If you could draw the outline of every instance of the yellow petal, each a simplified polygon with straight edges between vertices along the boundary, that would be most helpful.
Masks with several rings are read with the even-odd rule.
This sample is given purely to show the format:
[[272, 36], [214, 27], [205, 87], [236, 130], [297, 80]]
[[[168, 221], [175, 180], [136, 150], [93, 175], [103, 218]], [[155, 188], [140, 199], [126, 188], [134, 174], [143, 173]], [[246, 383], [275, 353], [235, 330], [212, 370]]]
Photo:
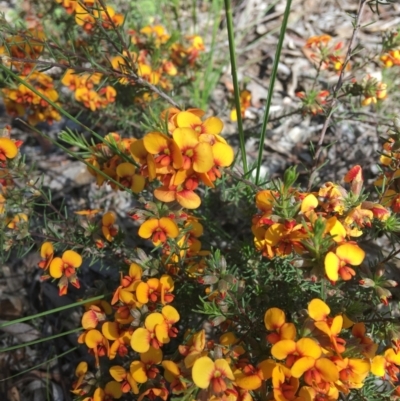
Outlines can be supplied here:
[[286, 359], [287, 356], [292, 353], [296, 352], [296, 343], [292, 340], [281, 340], [274, 344], [271, 350], [271, 353], [276, 359], [281, 360]]
[[54, 249], [52, 243], [50, 242], [44, 242], [41, 247], [41, 249], [40, 254], [42, 258], [47, 258], [54, 253]]
[[274, 360], [270, 359], [268, 359], [259, 363], [257, 366], [262, 371], [264, 380], [269, 380], [272, 376], [273, 369], [275, 368], [277, 364]]
[[349, 243], [348, 243], [341, 245], [337, 248], [336, 253], [337, 256], [342, 260], [351, 265], [356, 266], [360, 265], [363, 261], [365, 257], [365, 253], [358, 245]]
[[64, 264], [61, 258], [58, 257], [53, 259], [50, 265], [50, 269], [49, 272], [52, 278], [60, 278], [63, 274], [63, 268]]
[[212, 147], [213, 156], [215, 165], [218, 166], [227, 167], [231, 165], [234, 159], [234, 152], [231, 146], [227, 144], [216, 142]]
[[102, 332], [104, 336], [105, 337], [109, 340], [115, 340], [119, 338], [119, 326], [117, 322], [113, 322], [107, 321], [108, 322], [104, 322], [102, 326]]
[[317, 298], [315, 298], [309, 303], [308, 307], [308, 311], [309, 315], [313, 320], [317, 321], [321, 321], [326, 320], [327, 316], [329, 316], [330, 312], [330, 309], [328, 305], [323, 301]]
[[134, 165], [130, 163], [123, 163], [119, 164], [116, 170], [117, 176], [120, 177], [129, 177], [134, 175], [136, 169]]
[[132, 192], [137, 194], [141, 192], [144, 188], [146, 183], [146, 178], [138, 174], [134, 174], [133, 176], [132, 183], [130, 188]]
[[135, 381], [139, 383], [145, 383], [148, 379], [144, 363], [140, 361], [133, 361], [130, 365], [130, 372]]
[[162, 322], [164, 323], [157, 324], [155, 328], [155, 332], [157, 340], [161, 343], [164, 344], [166, 344], [170, 342], [169, 334], [169, 326], [167, 322]]
[[224, 376], [231, 380], [235, 380], [235, 376], [234, 376], [229, 364], [226, 359], [216, 359], [215, 362], [215, 368], [221, 372], [222, 372]]
[[157, 349], [153, 347], [149, 347], [151, 348], [145, 353], [142, 353], [140, 356], [141, 361], [146, 364], [160, 364], [163, 358], [163, 354], [161, 350], [162, 349]]
[[173, 307], [169, 305], [162, 307], [162, 315], [163, 315], [165, 320], [170, 324], [173, 324], [179, 321], [180, 317], [180, 316], [177, 310]]
[[377, 376], [381, 377], [385, 376], [385, 369], [386, 361], [385, 357], [381, 355], [377, 355], [372, 359], [371, 366], [371, 373], [372, 373]]
[[179, 204], [185, 208], [190, 209], [195, 209], [199, 207], [201, 203], [201, 198], [194, 192], [189, 190], [185, 190], [176, 193], [176, 199]]
[[193, 161], [193, 168], [195, 172], [201, 173], [205, 173], [209, 171], [213, 167], [214, 163], [213, 152], [212, 147], [209, 143], [201, 142], [196, 145], [194, 149], [194, 155], [192, 159]]
[[192, 371], [192, 377], [194, 382], [197, 387], [204, 389], [208, 388], [213, 374], [215, 370], [215, 366], [213, 361], [209, 357], [205, 356], [196, 360], [193, 366]]
[[321, 348], [313, 339], [309, 338], [301, 338], [298, 342], [297, 340], [296, 346], [297, 350], [300, 355], [305, 356], [311, 357], [315, 359], [317, 359], [321, 356], [322, 352]]
[[264, 316], [264, 322], [266, 329], [271, 331], [279, 329], [286, 322], [285, 317], [285, 312], [278, 308], [271, 308], [266, 311], [266, 312]]
[[222, 130], [224, 125], [222, 121], [217, 117], [209, 117], [203, 122], [203, 126], [205, 131], [205, 133], [209, 134], [218, 135], [220, 134]]
[[70, 250], [68, 250], [63, 253], [62, 258], [63, 262], [75, 268], [77, 268], [81, 266], [82, 262], [82, 258], [77, 252]]
[[339, 257], [334, 253], [329, 251], [327, 255], [326, 255], [324, 263], [325, 267], [325, 272], [328, 278], [332, 281], [337, 281], [339, 277], [340, 261]]
[[269, 227], [265, 234], [265, 238], [266, 244], [270, 246], [274, 246], [284, 238], [286, 231], [285, 227], [281, 224], [279, 223], [275, 223]]
[[149, 238], [153, 235], [154, 231], [159, 227], [159, 220], [155, 218], [151, 218], [141, 224], [140, 229], [139, 227], [138, 235], [142, 238], [148, 239]]
[[93, 329], [88, 331], [85, 337], [85, 344], [86, 344], [88, 348], [96, 348], [98, 344], [100, 344], [103, 340], [103, 336], [100, 331]]
[[187, 111], [181, 111], [183, 112], [179, 112], [176, 116], [176, 122], [178, 127], [187, 127], [191, 128], [192, 126], [201, 125], [202, 123], [201, 119], [197, 116]]
[[173, 138], [176, 143], [180, 149], [193, 148], [199, 143], [198, 136], [198, 135], [193, 129], [189, 128], [176, 128], [173, 132]]
[[113, 379], [119, 382], [120, 382], [126, 377], [126, 373], [125, 369], [121, 366], [117, 365], [113, 366], [109, 369], [109, 372]]
[[15, 158], [18, 153], [18, 148], [12, 140], [8, 138], [4, 137], [1, 137], [3, 138], [0, 138], [0, 154], [4, 154], [5, 156], [6, 157], [10, 159]]
[[291, 372], [292, 376], [296, 378], [300, 378], [305, 372], [314, 367], [315, 363], [315, 359], [311, 357], [307, 356], [306, 356], [299, 359], [295, 362], [291, 368]]
[[151, 132], [147, 134], [146, 134], [143, 139], [143, 143], [146, 150], [151, 154], [155, 155], [161, 153], [164, 149], [168, 148], [169, 143], [170, 139], [166, 136], [159, 132]]
[[117, 399], [121, 398], [122, 394], [121, 385], [116, 381], [111, 381], [106, 384], [104, 391], [107, 395], [111, 395], [114, 399]]
[[244, 375], [241, 375], [236, 377], [235, 382], [236, 385], [241, 388], [250, 391], [258, 389], [262, 385], [262, 381], [260, 377], [257, 375], [252, 375], [248, 376]]
[[335, 364], [330, 360], [326, 358], [321, 358], [316, 361], [315, 366], [318, 370], [322, 377], [326, 382], [331, 382], [333, 383], [339, 380], [339, 373], [337, 368]]
[[308, 194], [303, 200], [301, 204], [301, 212], [304, 213], [309, 212], [315, 209], [318, 205], [318, 199], [312, 194]]
[[179, 233], [179, 229], [176, 223], [171, 219], [166, 217], [162, 217], [159, 221], [159, 227], [165, 232], [167, 236], [171, 238], [175, 238], [177, 237]]
[[161, 313], [155, 312], [156, 313], [152, 313], [146, 317], [145, 322], [145, 326], [148, 330], [153, 331], [154, 331], [155, 326], [164, 322], [164, 317]]
[[137, 328], [133, 333], [131, 339], [131, 346], [133, 350], [139, 353], [143, 353], [146, 352], [150, 349], [150, 345], [151, 337], [150, 333], [147, 329], [143, 328]]

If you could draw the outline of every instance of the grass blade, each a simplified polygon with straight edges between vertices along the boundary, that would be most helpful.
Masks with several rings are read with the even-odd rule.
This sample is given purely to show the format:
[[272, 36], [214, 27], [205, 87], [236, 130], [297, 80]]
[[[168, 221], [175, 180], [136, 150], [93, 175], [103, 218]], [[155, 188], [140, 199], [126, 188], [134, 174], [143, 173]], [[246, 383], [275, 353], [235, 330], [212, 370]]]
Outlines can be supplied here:
[[258, 186], [259, 181], [262, 161], [263, 148], [264, 144], [269, 117], [272, 100], [274, 86], [277, 75], [278, 66], [282, 48], [283, 46], [283, 42], [286, 31], [288, 19], [290, 11], [292, 0], [287, 0], [286, 7], [283, 19], [280, 33], [276, 51], [274, 60], [270, 82], [269, 86], [266, 104], [260, 136], [258, 157], [257, 160], [256, 178], [255, 182]]
[[235, 49], [235, 43], [233, 23], [231, 1], [229, 0], [224, 0], [225, 4], [225, 12], [226, 16], [229, 46], [231, 66], [231, 71], [234, 89], [235, 104], [236, 108], [237, 118], [237, 122], [239, 134], [240, 149], [244, 172], [245, 176], [248, 172], [247, 159], [246, 153], [244, 133], [241, 112], [240, 99], [240, 93], [237, 74], [237, 67]]

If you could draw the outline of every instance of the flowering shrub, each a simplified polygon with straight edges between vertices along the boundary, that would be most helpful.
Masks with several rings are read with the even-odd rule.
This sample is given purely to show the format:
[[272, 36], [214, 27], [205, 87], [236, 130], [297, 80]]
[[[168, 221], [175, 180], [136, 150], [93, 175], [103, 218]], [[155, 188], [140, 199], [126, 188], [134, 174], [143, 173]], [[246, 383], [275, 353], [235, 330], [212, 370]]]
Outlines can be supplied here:
[[[388, 273], [389, 262], [397, 255], [400, 205], [400, 120], [391, 121], [380, 150], [380, 172], [375, 181], [376, 192], [365, 183], [362, 165], [351, 166], [339, 182], [314, 183], [311, 179], [317, 168], [319, 146], [307, 189], [300, 185], [297, 168], [288, 168], [281, 178], [262, 184], [248, 172], [240, 176], [231, 168], [235, 160], [235, 149], [224, 136], [224, 119], [195, 107], [183, 107], [174, 100], [175, 96], [189, 104], [187, 88], [206, 48], [200, 35], [181, 35], [178, 39], [161, 25], [154, 24], [132, 29], [124, 15], [101, 0], [79, 1], [57, 0], [64, 20], [78, 36], [68, 37], [73, 51], [63, 48], [63, 42], [46, 36], [37, 19], [30, 28], [20, 30], [4, 23], [0, 67], [8, 79], [2, 91], [7, 112], [13, 117], [23, 117], [30, 126], [61, 119], [61, 114], [82, 125], [89, 135], [66, 130], [55, 138], [32, 129], [85, 165], [97, 187], [128, 195], [133, 202], [129, 211], [95, 209], [75, 210], [72, 215], [56, 207], [19, 150], [23, 144], [6, 126], [0, 137], [0, 218], [3, 260], [13, 249], [35, 247], [42, 279], [56, 283], [60, 297], [81, 288], [83, 311], [77, 340], [88, 357], [77, 362], [71, 390], [76, 400], [103, 401], [122, 399], [244, 400], [315, 401], [345, 399], [395, 399], [399, 398], [400, 326], [396, 319], [384, 311], [393, 307], [397, 282]], [[386, 83], [360, 70], [343, 85], [343, 76], [353, 68], [344, 42], [333, 44], [329, 35], [309, 38], [304, 47], [317, 71], [313, 85], [298, 88], [299, 114], [329, 120], [342, 96], [344, 105], [373, 106], [391, 96]], [[98, 133], [79, 119], [80, 112], [132, 122], [123, 109], [129, 105], [135, 116], [146, 115], [134, 132], [108, 130]], [[86, 265], [99, 260], [119, 277], [81, 286], [80, 276]], [[247, 220], [242, 239], [226, 233], [219, 216], [225, 208], [241, 215]], [[390, 34], [376, 59], [387, 67], [396, 67], [397, 35]], [[387, 236], [394, 250], [376, 260], [370, 255], [366, 240]], [[240, 120], [251, 103], [251, 92], [235, 90], [238, 108], [227, 113], [232, 120]], [[339, 77], [337, 86], [325, 88], [317, 81], [320, 74]], [[40, 70], [40, 65], [62, 70], [51, 73]], [[44, 213], [37, 212], [38, 199]], [[233, 212], [227, 219], [235, 222]]]

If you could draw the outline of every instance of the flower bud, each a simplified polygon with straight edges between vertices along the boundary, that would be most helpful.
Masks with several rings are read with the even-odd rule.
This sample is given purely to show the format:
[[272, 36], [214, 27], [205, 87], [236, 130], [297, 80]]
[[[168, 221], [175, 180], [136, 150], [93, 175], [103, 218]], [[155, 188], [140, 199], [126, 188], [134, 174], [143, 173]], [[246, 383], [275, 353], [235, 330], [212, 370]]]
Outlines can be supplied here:
[[383, 281], [380, 285], [383, 287], [388, 288], [392, 288], [397, 286], [399, 284], [396, 281], [392, 280], [387, 280]]
[[211, 285], [217, 283], [219, 279], [219, 277], [214, 275], [207, 275], [202, 278], [202, 284], [207, 285]]
[[210, 323], [215, 327], [218, 326], [223, 323], [226, 319], [224, 316], [218, 316], [214, 318], [213, 318]]
[[368, 288], [375, 287], [375, 283], [372, 279], [366, 278], [365, 278], [361, 280], [360, 279], [359, 284], [364, 288]]

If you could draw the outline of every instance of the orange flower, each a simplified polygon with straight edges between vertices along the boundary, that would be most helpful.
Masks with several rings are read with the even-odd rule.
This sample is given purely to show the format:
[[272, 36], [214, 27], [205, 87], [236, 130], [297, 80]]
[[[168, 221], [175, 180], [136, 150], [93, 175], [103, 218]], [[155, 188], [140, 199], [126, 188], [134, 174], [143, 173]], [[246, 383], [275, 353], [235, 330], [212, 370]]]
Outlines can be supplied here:
[[173, 133], [173, 138], [182, 153], [183, 161], [182, 169], [188, 170], [192, 167], [195, 172], [200, 173], [207, 173], [213, 166], [213, 154], [211, 145], [206, 142], [199, 142], [198, 132], [190, 128], [176, 128]]
[[149, 239], [151, 236], [153, 244], [157, 246], [162, 243], [166, 242], [167, 238], [176, 238], [179, 233], [179, 229], [175, 221], [167, 217], [163, 217], [160, 219], [152, 218], [147, 220], [141, 225], [139, 229], [138, 234], [141, 238]]
[[139, 389], [137, 383], [134, 379], [129, 371], [127, 372], [123, 367], [118, 365], [113, 365], [109, 370], [109, 372], [113, 379], [120, 383], [121, 383], [120, 386], [122, 393], [127, 393], [131, 391], [135, 394], [139, 394]]
[[68, 281], [77, 288], [81, 288], [76, 274], [76, 269], [80, 267], [82, 263], [82, 258], [76, 251], [68, 250], [63, 253], [62, 258], [58, 257], [54, 258], [51, 262], [49, 272], [51, 277], [56, 278], [61, 278], [58, 284], [60, 295], [64, 295], [67, 293]]
[[333, 318], [329, 318], [330, 310], [329, 306], [324, 302], [317, 298], [311, 301], [308, 306], [308, 311], [310, 318], [314, 320], [314, 326], [319, 330], [328, 336], [336, 352], [341, 353], [345, 351], [344, 345], [345, 341], [338, 338], [338, 336], [342, 329], [343, 325], [343, 316], [338, 315]]
[[357, 266], [361, 264], [365, 257], [365, 253], [358, 245], [351, 243], [346, 243], [336, 248], [336, 252], [328, 252], [325, 258], [325, 271], [327, 276], [331, 281], [336, 282], [340, 276], [343, 280], [350, 280], [355, 274], [355, 270], [347, 265]]
[[47, 270], [53, 258], [54, 254], [54, 250], [53, 246], [51, 242], [44, 242], [41, 247], [41, 252], [40, 252], [42, 260], [38, 263], [38, 265], [41, 269], [46, 270]]
[[106, 240], [110, 242], [113, 241], [114, 237], [117, 235], [118, 231], [118, 226], [115, 225], [116, 218], [116, 214], [113, 212], [108, 212], [103, 215], [102, 220], [102, 232]]
[[18, 153], [18, 148], [15, 143], [15, 142], [8, 138], [2, 137], [0, 139], [0, 161], [4, 162], [8, 159], [12, 159], [16, 157]]
[[104, 389], [98, 388], [95, 391], [93, 397], [93, 401], [110, 401], [112, 400], [121, 398], [122, 394], [122, 392], [120, 384], [116, 381], [111, 381], [106, 384]]
[[148, 351], [140, 354], [140, 361], [133, 361], [130, 365], [130, 372], [135, 381], [139, 383], [145, 383], [150, 379], [154, 379], [160, 371], [154, 365], [160, 364], [163, 358], [162, 350], [151, 347]]
[[138, 286], [141, 282], [142, 273], [143, 273], [142, 269], [137, 263], [131, 263], [128, 274], [123, 277], [121, 272], [121, 278], [120, 285], [114, 293], [111, 303], [113, 306], [116, 302], [120, 301], [128, 305], [136, 303], [136, 300], [133, 294], [136, 290]]
[[107, 339], [103, 335], [101, 332], [95, 329], [92, 329], [84, 333], [77, 339], [80, 343], [84, 342], [88, 348], [92, 351], [95, 357], [97, 368], [99, 365], [99, 357], [104, 356], [109, 356], [109, 343]]
[[274, 332], [267, 335], [267, 341], [272, 344], [274, 344], [281, 340], [294, 340], [296, 337], [296, 328], [294, 324], [286, 322], [285, 313], [281, 309], [277, 308], [271, 308], [266, 311], [264, 318], [264, 323], [267, 330]]
[[225, 359], [217, 359], [214, 361], [210, 358], [205, 356], [196, 360], [192, 369], [192, 377], [196, 386], [203, 389], [207, 389], [211, 385], [213, 392], [217, 394], [223, 392], [227, 389], [227, 385], [230, 381], [234, 381], [235, 377], [228, 363]]
[[398, 382], [398, 376], [400, 372], [399, 365], [400, 367], [400, 352], [396, 353], [391, 347], [384, 352], [384, 355], [378, 355], [373, 358], [371, 364], [371, 373], [377, 376], [382, 377], [388, 376], [392, 382]]
[[130, 188], [131, 191], [135, 193], [140, 193], [144, 189], [145, 183], [145, 178], [139, 174], [135, 174], [136, 169], [134, 165], [129, 163], [122, 163], [117, 166], [116, 172], [118, 180], [124, 187]]

